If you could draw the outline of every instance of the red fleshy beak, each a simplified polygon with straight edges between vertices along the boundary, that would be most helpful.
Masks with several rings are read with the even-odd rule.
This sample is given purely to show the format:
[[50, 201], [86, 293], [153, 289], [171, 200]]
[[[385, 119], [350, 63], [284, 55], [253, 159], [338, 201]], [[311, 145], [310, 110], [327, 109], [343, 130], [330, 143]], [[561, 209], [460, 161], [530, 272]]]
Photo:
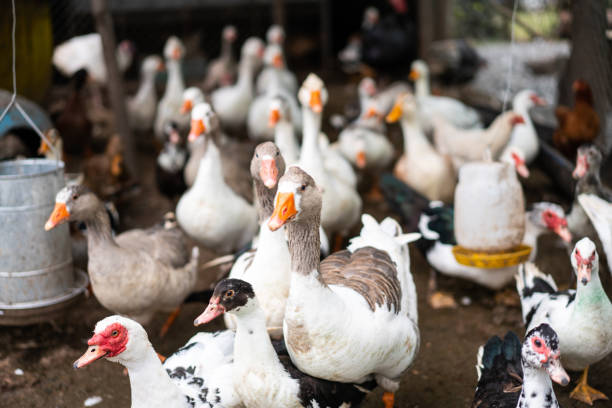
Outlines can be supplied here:
[[523, 124], [525, 123], [525, 119], [520, 115], [515, 115], [512, 119], [511, 121], [512, 125]]
[[197, 317], [194, 321], [194, 326], [197, 326], [208, 323], [225, 312], [225, 310], [223, 306], [219, 304], [220, 300], [219, 296], [211, 299], [209, 304], [203, 313]]
[[516, 170], [519, 175], [524, 178], [528, 178], [530, 174], [529, 170], [526, 165], [524, 160], [517, 154], [515, 153], [511, 153], [511, 156], [513, 160], [515, 167]]
[[571, 242], [572, 238], [571, 232], [569, 230], [567, 226], [567, 224], [563, 225], [562, 224], [558, 224], [553, 230], [554, 232], [566, 242]]
[[588, 162], [585, 155], [579, 155], [577, 158], [576, 166], [573, 172], [572, 173], [573, 178], [575, 179], [579, 179], [583, 177], [587, 173], [589, 166]]
[[546, 106], [547, 104], [546, 100], [535, 94], [531, 94], [530, 98], [535, 105], [542, 106]]
[[273, 188], [277, 184], [278, 178], [278, 168], [276, 167], [276, 163], [274, 159], [270, 158], [266, 159], [263, 159], [261, 163], [260, 172], [260, 177], [266, 187], [269, 189]]
[[546, 370], [550, 376], [551, 380], [563, 386], [569, 385], [570, 377], [562, 366], [560, 362], [559, 355], [555, 356], [550, 356], [549, 362], [547, 366], [546, 365]]

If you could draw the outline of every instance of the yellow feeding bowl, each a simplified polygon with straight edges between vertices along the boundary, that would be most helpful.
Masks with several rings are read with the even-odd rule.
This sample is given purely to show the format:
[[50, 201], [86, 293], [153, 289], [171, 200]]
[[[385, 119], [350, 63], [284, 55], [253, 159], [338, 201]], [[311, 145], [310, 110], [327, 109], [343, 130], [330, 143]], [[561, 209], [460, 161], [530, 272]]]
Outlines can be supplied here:
[[522, 244], [511, 250], [506, 252], [490, 253], [473, 251], [458, 245], [453, 247], [452, 251], [457, 262], [463, 265], [486, 269], [501, 268], [517, 265], [526, 261], [531, 253], [532, 247]]

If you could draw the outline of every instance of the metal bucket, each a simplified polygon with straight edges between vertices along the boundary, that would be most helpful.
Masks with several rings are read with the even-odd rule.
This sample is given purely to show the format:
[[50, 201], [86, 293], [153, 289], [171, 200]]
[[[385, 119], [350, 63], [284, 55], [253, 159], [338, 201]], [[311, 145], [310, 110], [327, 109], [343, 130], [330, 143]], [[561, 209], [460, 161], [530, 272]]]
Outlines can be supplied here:
[[0, 324], [18, 324], [10, 315], [17, 315], [22, 322], [29, 323], [40, 319], [28, 318], [27, 310], [32, 310], [31, 315], [41, 314], [40, 308], [57, 310], [60, 303], [65, 303], [82, 293], [88, 281], [82, 272], [76, 278], [72, 263], [71, 246], [68, 224], [62, 225], [48, 232], [44, 231], [44, 225], [54, 206], [56, 192], [64, 186], [64, 163], [43, 159], [30, 159], [0, 163]]

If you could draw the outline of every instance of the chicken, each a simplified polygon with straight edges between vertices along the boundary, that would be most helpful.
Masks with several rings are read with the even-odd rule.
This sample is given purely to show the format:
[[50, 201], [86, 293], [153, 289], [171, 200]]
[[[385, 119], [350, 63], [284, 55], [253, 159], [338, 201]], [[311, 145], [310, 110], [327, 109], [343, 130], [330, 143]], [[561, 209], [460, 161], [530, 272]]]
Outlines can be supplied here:
[[598, 135], [600, 128], [600, 121], [597, 113], [594, 108], [594, 103], [591, 89], [587, 82], [579, 79], [573, 83], [574, 100], [575, 100], [573, 109], [563, 106], [558, 106], [555, 111], [558, 122], [558, 126], [553, 135], [553, 142], [556, 148], [572, 161], [575, 159], [577, 149], [580, 145], [592, 142]]

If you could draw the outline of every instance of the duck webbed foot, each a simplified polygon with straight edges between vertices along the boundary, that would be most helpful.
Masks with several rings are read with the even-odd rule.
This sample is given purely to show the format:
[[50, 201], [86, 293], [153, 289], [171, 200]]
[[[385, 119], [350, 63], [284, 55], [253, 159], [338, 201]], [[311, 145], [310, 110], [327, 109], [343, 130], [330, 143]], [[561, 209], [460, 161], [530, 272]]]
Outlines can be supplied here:
[[607, 396], [601, 392], [591, 387], [587, 383], [588, 371], [589, 367], [587, 366], [584, 370], [582, 375], [577, 385], [574, 389], [570, 394], [570, 398], [578, 400], [590, 405], [593, 405], [593, 401], [601, 399], [602, 400], [608, 400]]

